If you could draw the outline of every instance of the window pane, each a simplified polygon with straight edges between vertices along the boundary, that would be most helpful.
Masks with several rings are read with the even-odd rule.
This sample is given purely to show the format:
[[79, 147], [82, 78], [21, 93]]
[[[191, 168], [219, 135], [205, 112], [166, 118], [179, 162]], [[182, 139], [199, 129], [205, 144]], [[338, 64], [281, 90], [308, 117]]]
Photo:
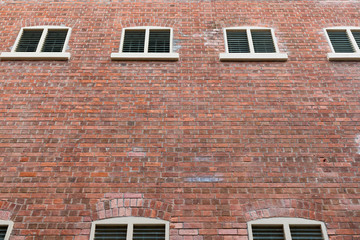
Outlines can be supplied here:
[[126, 225], [122, 226], [105, 226], [97, 225], [95, 231], [95, 235], [94, 240], [126, 240], [127, 231], [127, 227]]
[[252, 225], [253, 237], [254, 240], [284, 240], [284, 235], [283, 226], [258, 226]]
[[144, 52], [145, 36], [145, 30], [125, 30], [125, 35], [124, 39], [122, 52]]
[[328, 30], [327, 32], [333, 47], [335, 52], [338, 53], [350, 53], [354, 52], [353, 46], [352, 45], [345, 30], [339, 31], [330, 31]]
[[272, 53], [276, 52], [271, 32], [270, 30], [252, 30], [251, 32], [255, 53]]
[[133, 234], [133, 240], [165, 240], [165, 225], [147, 225], [149, 226], [134, 225]]
[[0, 240], [4, 240], [5, 238], [5, 237], [7, 230], [8, 226], [0, 226]]
[[360, 46], [360, 31], [352, 31], [352, 33], [358, 46], [359, 48]]
[[228, 49], [229, 53], [250, 53], [249, 45], [246, 30], [241, 30], [237, 31], [227, 30], [227, 37]]
[[149, 43], [148, 52], [161, 53], [166, 53], [170, 52], [170, 30], [150, 30]]
[[43, 52], [62, 52], [67, 34], [68, 30], [48, 30], [48, 33], [46, 37], [42, 51]]
[[43, 31], [42, 29], [40, 30], [24, 30], [18, 45], [16, 49], [16, 52], [36, 52], [37, 47], [41, 37]]
[[321, 228], [320, 226], [290, 226], [291, 236], [292, 236], [292, 240], [323, 240]]

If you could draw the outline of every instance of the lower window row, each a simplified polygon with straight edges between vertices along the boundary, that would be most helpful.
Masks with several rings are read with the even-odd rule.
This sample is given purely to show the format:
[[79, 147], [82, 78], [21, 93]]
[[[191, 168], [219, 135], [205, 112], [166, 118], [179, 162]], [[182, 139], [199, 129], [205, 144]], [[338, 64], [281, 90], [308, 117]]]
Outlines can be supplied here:
[[[134, 217], [120, 217], [96, 221], [92, 223], [90, 236], [90, 240], [170, 240], [169, 231], [170, 227], [168, 221], [150, 218]], [[299, 218], [268, 218], [266, 219], [261, 219], [248, 222], [248, 230], [249, 240], [329, 240], [325, 225], [323, 222]], [[12, 228], [13, 228], [13, 221], [0, 221], [0, 240], [9, 240]]]

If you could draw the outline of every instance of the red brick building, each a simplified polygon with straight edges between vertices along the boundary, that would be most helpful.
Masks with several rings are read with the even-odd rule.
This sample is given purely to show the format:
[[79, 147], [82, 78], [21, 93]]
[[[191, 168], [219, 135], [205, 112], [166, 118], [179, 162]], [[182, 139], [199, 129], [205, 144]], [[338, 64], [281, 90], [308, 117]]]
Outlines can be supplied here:
[[140, 0], [59, 1], [37, 0], [22, 1], [4, 0], [0, 2], [0, 167], [0, 238], [15, 240], [86, 240], [105, 235], [99, 227], [114, 234], [113, 239], [140, 239], [147, 234], [152, 239], [166, 239], [185, 240], [274, 239], [298, 239], [302, 233], [309, 239], [360, 240], [360, 195], [359, 180], [360, 126], [359, 122], [360, 56], [359, 48], [360, 2], [356, 0], [233, 0]]

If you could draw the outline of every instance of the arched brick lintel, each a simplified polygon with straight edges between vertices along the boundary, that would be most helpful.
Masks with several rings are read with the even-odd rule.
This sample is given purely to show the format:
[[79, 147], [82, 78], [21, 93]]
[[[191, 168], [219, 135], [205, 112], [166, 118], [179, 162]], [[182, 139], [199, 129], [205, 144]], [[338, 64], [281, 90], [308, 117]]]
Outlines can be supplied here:
[[3, 200], [0, 200], [0, 220], [10, 220], [15, 217], [16, 213], [20, 210], [21, 206], [17, 204]]
[[310, 201], [305, 200], [291, 199], [268, 199], [264, 200], [261, 200], [251, 203], [244, 205], [245, 216], [245, 220], [248, 221], [265, 218], [278, 217], [289, 217], [310, 219], [317, 220], [323, 220], [324, 217], [322, 213], [323, 209], [322, 204]]
[[98, 220], [116, 217], [127, 217], [125, 216], [141, 217], [156, 218], [165, 220], [169, 221], [171, 217], [171, 213], [173, 208], [172, 205], [159, 200], [151, 199], [144, 198], [144, 194], [128, 194], [106, 194], [104, 199], [102, 199], [96, 204], [96, 208], [95, 213], [92, 217], [92, 220]]

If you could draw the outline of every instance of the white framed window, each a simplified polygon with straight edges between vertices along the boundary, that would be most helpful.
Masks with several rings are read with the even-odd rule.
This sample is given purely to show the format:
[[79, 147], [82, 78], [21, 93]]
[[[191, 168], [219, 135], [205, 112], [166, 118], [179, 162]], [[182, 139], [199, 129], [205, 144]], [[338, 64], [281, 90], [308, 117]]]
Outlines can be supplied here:
[[268, 239], [287, 240], [329, 240], [326, 230], [326, 227], [324, 223], [319, 221], [303, 219], [304, 218], [269, 218], [265, 219], [262, 219], [251, 221], [247, 223], [249, 238], [249, 240], [264, 240]]
[[37, 26], [33, 27], [25, 27], [21, 29], [18, 35], [14, 45], [11, 52], [2, 52], [0, 56], [0, 60], [68, 60], [70, 57], [70, 53], [66, 52], [66, 48], [70, 38], [71, 28], [67, 27], [57, 26]]
[[230, 28], [225, 28], [224, 33], [225, 47], [226, 53], [220, 53], [220, 60], [223, 61], [286, 61], [288, 57], [286, 53], [280, 53], [277, 45], [276, 40], [273, 29], [269, 28], [251, 27], [232, 27]]
[[119, 53], [111, 53], [111, 60], [161, 60], [174, 61], [179, 59], [179, 53], [173, 53], [173, 32], [172, 28], [164, 27], [132, 27], [130, 28], [125, 28], [122, 30], [122, 34]]
[[169, 223], [168, 221], [156, 219], [139, 217], [116, 217], [118, 218], [113, 218], [96, 221], [95, 220], [92, 224], [90, 235], [90, 240], [102, 240], [106, 239], [119, 240], [140, 240], [144, 239], [159, 240], [169, 240]]
[[13, 222], [11, 221], [0, 220], [0, 240], [9, 240], [10, 236], [13, 226]]
[[351, 60], [360, 60], [360, 27], [335, 27], [333, 28], [326, 28], [325, 31], [327, 39], [331, 48], [332, 52], [327, 55], [328, 60], [342, 61]]

